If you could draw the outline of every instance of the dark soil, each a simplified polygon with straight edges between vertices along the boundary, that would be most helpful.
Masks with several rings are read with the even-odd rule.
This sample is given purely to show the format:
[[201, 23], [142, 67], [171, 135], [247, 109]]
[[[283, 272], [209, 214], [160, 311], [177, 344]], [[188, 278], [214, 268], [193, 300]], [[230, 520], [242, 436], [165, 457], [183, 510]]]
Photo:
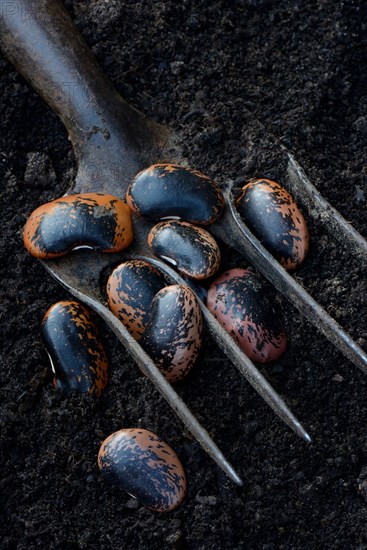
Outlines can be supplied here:
[[[290, 342], [285, 356], [262, 370], [315, 438], [309, 446], [283, 425], [207, 336], [197, 368], [177, 389], [245, 480], [243, 489], [235, 486], [203, 452], [150, 383], [140, 373], [122, 347], [101, 323], [111, 362], [111, 381], [101, 400], [79, 395], [66, 396], [53, 389], [39, 328], [44, 312], [55, 302], [69, 296], [23, 248], [21, 234], [25, 219], [37, 205], [62, 195], [75, 172], [75, 160], [63, 125], [7, 61], [1, 59], [0, 139], [1, 193], [1, 473], [1, 549], [66, 548], [96, 549], [141, 548], [211, 549], [286, 548], [367, 548], [367, 379], [291, 307], [284, 303]], [[367, 66], [365, 54], [367, 30], [366, 5], [361, 1], [191, 0], [171, 1], [68, 0], [67, 7], [102, 66], [123, 96], [147, 115], [181, 129], [186, 136], [185, 149], [191, 165], [220, 180], [275, 175], [265, 162], [260, 166], [246, 128], [250, 111], [266, 127], [257, 148], [268, 131], [281, 140], [293, 153], [317, 187], [366, 238]], [[167, 515], [153, 514], [129, 496], [107, 485], [98, 472], [96, 458], [101, 441], [118, 428], [140, 426], [156, 432], [175, 449], [185, 467], [189, 484], [187, 497], [179, 509]], [[366, 305], [366, 270], [342, 247], [333, 242], [322, 227], [312, 227], [312, 247], [305, 265], [296, 276], [359, 343], [367, 350]]]

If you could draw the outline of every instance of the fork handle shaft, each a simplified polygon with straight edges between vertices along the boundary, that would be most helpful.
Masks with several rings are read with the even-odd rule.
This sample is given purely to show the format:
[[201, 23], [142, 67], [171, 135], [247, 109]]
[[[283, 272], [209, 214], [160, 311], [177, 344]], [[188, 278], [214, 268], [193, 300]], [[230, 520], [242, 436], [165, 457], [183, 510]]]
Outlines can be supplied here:
[[[78, 161], [78, 171], [75, 190], [78, 191], [78, 182], [83, 180], [83, 188], [85, 192], [85, 181], [98, 182], [99, 189], [108, 192], [122, 179], [122, 193], [126, 190], [128, 175], [134, 176], [146, 164], [145, 157], [154, 144], [166, 139], [168, 132], [157, 124], [144, 118], [142, 114], [128, 105], [117, 92], [98, 65], [94, 56], [59, 0], [9, 0], [0, 4], [0, 47], [10, 61], [61, 119], [67, 130]], [[119, 172], [120, 163], [124, 163], [123, 174]]]
[[92, 106], [102, 86], [104, 88], [103, 103], [115, 102], [115, 97], [100, 71], [91, 52], [75, 28], [70, 18], [59, 0], [39, 0], [35, 1], [23, 0], [11, 0], [2, 4], [1, 17], [1, 48], [9, 59], [55, 112], [61, 117], [71, 136], [75, 135], [81, 141], [93, 127], [103, 127], [103, 119]]

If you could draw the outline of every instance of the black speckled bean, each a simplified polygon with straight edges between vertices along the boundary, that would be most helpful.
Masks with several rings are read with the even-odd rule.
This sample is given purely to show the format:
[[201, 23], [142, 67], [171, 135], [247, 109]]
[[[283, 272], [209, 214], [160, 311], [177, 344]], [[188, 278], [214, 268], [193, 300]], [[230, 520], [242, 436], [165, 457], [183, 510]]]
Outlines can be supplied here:
[[99, 338], [98, 331], [88, 310], [80, 303], [76, 301], [62, 301], [53, 305], [46, 313], [42, 321], [41, 330], [43, 341], [50, 357], [55, 377], [54, 383], [56, 387], [67, 392], [72, 391], [101, 395], [107, 383], [108, 377], [108, 360], [103, 346]]
[[307, 253], [309, 245], [309, 232], [303, 216], [291, 195], [276, 182], [266, 179], [260, 179], [251, 182], [244, 186], [241, 193], [236, 202], [237, 208], [239, 213], [251, 231], [287, 270], [293, 270], [302, 263]]
[[159, 257], [175, 265], [179, 271], [185, 275], [194, 279], [204, 279], [212, 276], [219, 268], [221, 255], [219, 247], [215, 240], [206, 230], [192, 225], [186, 222], [172, 221], [168, 221], [159, 223], [152, 228], [148, 236], [148, 243], [154, 254]]
[[154, 297], [166, 284], [163, 275], [155, 268], [150, 264], [141, 260], [130, 260], [121, 264], [112, 271], [107, 283], [107, 292], [109, 308], [123, 323], [135, 339], [139, 340], [145, 329], [149, 317], [151, 304]]
[[88, 247], [105, 252], [117, 252], [127, 247], [133, 239], [133, 233], [131, 211], [123, 201], [113, 196], [100, 193], [87, 193], [66, 196], [45, 204], [36, 209], [28, 219], [24, 229], [24, 243], [28, 251], [34, 256], [41, 259], [54, 258], [65, 254], [75, 248], [82, 246]]
[[177, 507], [184, 499], [186, 492], [186, 477], [182, 466], [175, 452], [155, 434], [145, 429], [135, 428], [137, 429], [124, 429], [116, 432], [109, 436], [101, 445], [98, 457], [98, 464], [101, 471], [110, 482], [136, 498], [146, 507], [157, 512], [168, 512]]
[[156, 221], [169, 218], [180, 219], [200, 225], [207, 225], [212, 223], [222, 215], [224, 200], [219, 186], [208, 177], [196, 170], [172, 164], [156, 164], [139, 173], [129, 187], [126, 196], [127, 203], [134, 212], [143, 217]]
[[261, 277], [248, 270], [240, 269], [231, 269], [220, 276], [211, 284], [207, 296], [207, 307], [249, 358], [255, 362], [266, 363], [276, 359], [286, 350], [286, 339], [281, 312], [274, 301], [274, 296], [270, 296], [270, 288], [267, 282]]
[[176, 382], [186, 376], [195, 362], [201, 346], [202, 320], [200, 307], [194, 293], [189, 287], [178, 285], [170, 285], [159, 291], [152, 302], [150, 317], [140, 343], [154, 361], [165, 377], [171, 382]]

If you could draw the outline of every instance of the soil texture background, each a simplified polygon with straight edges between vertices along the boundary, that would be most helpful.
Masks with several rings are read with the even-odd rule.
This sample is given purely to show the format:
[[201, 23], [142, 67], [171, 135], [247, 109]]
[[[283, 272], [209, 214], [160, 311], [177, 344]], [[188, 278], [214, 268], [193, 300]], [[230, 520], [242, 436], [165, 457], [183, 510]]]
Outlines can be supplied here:
[[[234, 549], [367, 548], [367, 378], [294, 309], [282, 299], [289, 342], [285, 356], [260, 370], [280, 393], [314, 439], [308, 446], [278, 419], [206, 334], [199, 362], [189, 377], [176, 388], [242, 477], [245, 485], [237, 488], [205, 454], [107, 328], [97, 319], [110, 357], [111, 379], [103, 397], [98, 400], [82, 395], [65, 396], [53, 388], [48, 359], [41, 342], [40, 323], [47, 309], [55, 302], [70, 297], [24, 249], [21, 229], [34, 208], [65, 193], [76, 172], [75, 158], [62, 123], [3, 56], [0, 60], [1, 277], [0, 352], [0, 549], [117, 549], [121, 548]], [[185, 154], [192, 165], [222, 183], [230, 179], [240, 183], [257, 176], [274, 178], [280, 175], [266, 143], [272, 135], [290, 150], [314, 184], [360, 233], [366, 238], [367, 78], [366, 44], [367, 28], [366, 4], [361, 1], [190, 0], [151, 2], [144, 0], [67, 0], [66, 7], [103, 68], [122, 96], [146, 115], [182, 131]], [[157, 515], [142, 507], [135, 499], [108, 485], [100, 476], [96, 460], [101, 442], [111, 433], [123, 427], [144, 427], [158, 434], [174, 448], [186, 469], [189, 490], [183, 505], [172, 513]], [[310, 222], [311, 248], [304, 266], [295, 275], [335, 319], [367, 350], [366, 265], [330, 236], [325, 227]], [[247, 263], [228, 252], [224, 260], [243, 266]]]

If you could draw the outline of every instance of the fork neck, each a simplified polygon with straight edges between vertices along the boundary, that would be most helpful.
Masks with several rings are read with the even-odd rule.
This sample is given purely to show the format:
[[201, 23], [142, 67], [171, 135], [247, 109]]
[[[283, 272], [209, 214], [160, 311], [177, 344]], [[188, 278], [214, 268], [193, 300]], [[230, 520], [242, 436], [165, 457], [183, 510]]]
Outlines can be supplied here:
[[100, 69], [94, 57], [59, 0], [9, 0], [0, 7], [0, 46], [7, 57], [61, 119], [67, 130], [77, 158], [78, 168], [74, 192], [95, 190], [116, 193], [117, 187], [124, 194], [130, 177], [153, 161], [167, 143], [169, 136], [166, 130], [145, 118], [122, 99]]

